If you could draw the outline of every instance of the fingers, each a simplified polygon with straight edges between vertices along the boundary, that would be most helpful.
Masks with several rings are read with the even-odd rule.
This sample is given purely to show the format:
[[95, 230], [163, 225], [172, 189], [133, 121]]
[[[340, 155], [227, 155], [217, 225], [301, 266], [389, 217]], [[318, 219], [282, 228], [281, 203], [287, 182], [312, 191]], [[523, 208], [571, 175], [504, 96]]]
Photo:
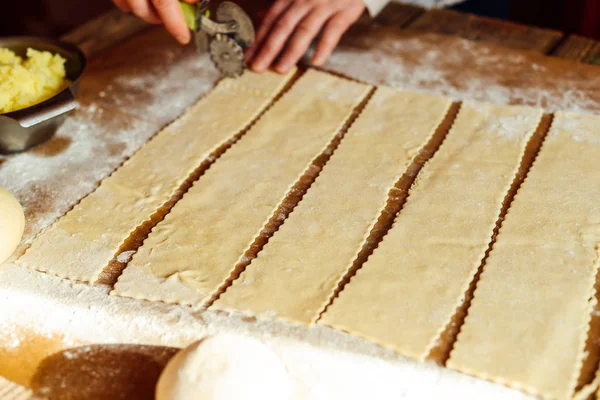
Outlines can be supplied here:
[[258, 49], [262, 47], [263, 43], [271, 30], [275, 22], [286, 10], [289, 6], [291, 2], [290, 0], [277, 0], [267, 12], [258, 29], [255, 40], [251, 47], [247, 50], [245, 55], [247, 60], [252, 60]]
[[131, 12], [131, 9], [128, 4], [126, 0], [113, 0], [114, 4], [120, 9], [124, 12], [129, 13], [127, 12]]
[[138, 17], [149, 23], [154, 24], [159, 24], [161, 21], [157, 14], [152, 7], [150, 3], [146, 0], [128, 0], [128, 4], [132, 12]]
[[272, 64], [274, 60], [280, 53], [284, 47], [290, 36], [295, 30], [298, 24], [310, 10], [309, 5], [301, 4], [294, 5], [287, 10], [284, 15], [275, 22], [272, 29], [256, 57], [252, 63], [252, 67], [258, 72], [265, 71]]
[[189, 42], [191, 38], [190, 32], [186, 25], [182, 12], [177, 0], [151, 0], [158, 16], [165, 26], [168, 32], [176, 38], [180, 43], [185, 44]]
[[314, 64], [321, 65], [331, 53], [344, 33], [360, 16], [365, 9], [364, 0], [277, 0], [268, 12], [258, 31], [255, 43], [245, 52], [251, 68], [258, 72], [262, 72], [271, 66], [274, 60], [279, 57], [275, 70], [281, 73], [286, 73], [295, 65], [306, 52], [314, 38], [322, 31], [322, 35], [312, 60]]
[[311, 62], [315, 65], [322, 65], [337, 45], [342, 36], [346, 31], [358, 17], [354, 20], [350, 15], [338, 14], [328, 22], [323, 31], [322, 37], [319, 41]]
[[277, 64], [275, 70], [280, 73], [287, 73], [300, 59], [306, 52], [310, 45], [325, 23], [331, 17], [331, 11], [324, 9], [316, 9], [305, 18], [296, 28], [289, 42], [283, 55]]

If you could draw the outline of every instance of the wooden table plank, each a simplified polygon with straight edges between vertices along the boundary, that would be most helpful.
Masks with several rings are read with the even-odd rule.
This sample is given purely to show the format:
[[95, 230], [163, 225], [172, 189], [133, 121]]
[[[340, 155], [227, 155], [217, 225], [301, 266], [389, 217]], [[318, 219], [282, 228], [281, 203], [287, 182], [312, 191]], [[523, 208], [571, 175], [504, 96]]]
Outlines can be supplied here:
[[[492, 43], [512, 48], [534, 50], [546, 53], [553, 49], [563, 36], [560, 32], [491, 19], [449, 10], [434, 9], [427, 12], [421, 7], [391, 2], [375, 19], [375, 23], [386, 26], [407, 27], [418, 30], [460, 36], [467, 39]], [[80, 46], [89, 57], [147, 28], [147, 24], [131, 14], [125, 14], [116, 8], [84, 24], [62, 37], [62, 39]], [[571, 35], [562, 42], [551, 52], [553, 56], [589, 63], [600, 64], [600, 44], [594, 40], [575, 35]]]
[[123, 40], [128, 38], [150, 26], [150, 25], [133, 15], [124, 13], [116, 8], [91, 20], [61, 37], [62, 40], [75, 44], [81, 48], [88, 58], [105, 49], [110, 47]]
[[421, 15], [427, 11], [424, 8], [416, 6], [392, 2], [388, 4], [375, 19], [375, 23], [383, 25], [398, 27], [402, 28], [408, 25]]
[[433, 9], [418, 17], [415, 21], [409, 25], [409, 28], [416, 30], [431, 32], [449, 35], [458, 35], [463, 32], [468, 24], [468, 15], [460, 12], [438, 9]]
[[530, 50], [547, 53], [553, 49], [563, 36], [561, 32], [482, 17], [450, 10], [432, 9], [419, 17], [408, 27], [418, 30], [459, 36], [470, 40], [491, 43], [515, 49]]
[[594, 40], [576, 35], [570, 35], [560, 44], [552, 54], [552, 55], [557, 57], [580, 61], [583, 61], [590, 52], [596, 43]]
[[589, 52], [584, 59], [585, 64], [586, 63], [600, 65], [600, 42], [596, 42], [594, 46]]

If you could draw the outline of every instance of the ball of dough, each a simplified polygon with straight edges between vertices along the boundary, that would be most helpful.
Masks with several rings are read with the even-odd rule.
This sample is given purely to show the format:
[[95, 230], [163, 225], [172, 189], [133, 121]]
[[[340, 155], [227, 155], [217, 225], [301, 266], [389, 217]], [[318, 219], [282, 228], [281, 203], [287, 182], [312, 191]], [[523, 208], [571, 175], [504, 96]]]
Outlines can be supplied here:
[[283, 400], [289, 399], [291, 395], [291, 383], [284, 365], [274, 352], [266, 345], [254, 339], [239, 335], [221, 334], [197, 342], [176, 354], [167, 365], [157, 384], [156, 400], [189, 400], [193, 399], [210, 400], [236, 400], [240, 399]]
[[20, 242], [24, 231], [25, 221], [23, 210], [18, 201], [4, 188], [0, 187], [0, 264], [7, 260], [13, 253]]

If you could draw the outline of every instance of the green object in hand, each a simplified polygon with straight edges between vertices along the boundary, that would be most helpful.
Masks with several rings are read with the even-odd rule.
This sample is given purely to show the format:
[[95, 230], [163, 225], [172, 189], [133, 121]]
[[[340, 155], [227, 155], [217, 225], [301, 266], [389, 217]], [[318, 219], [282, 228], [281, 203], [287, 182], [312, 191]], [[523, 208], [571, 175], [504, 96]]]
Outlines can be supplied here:
[[590, 65], [591, 64], [600, 64], [600, 56], [596, 56], [589, 60]]
[[189, 4], [182, 1], [179, 2], [181, 8], [183, 12], [184, 18], [186, 24], [190, 30], [195, 31], [196, 29], [196, 21], [197, 5], [193, 4]]

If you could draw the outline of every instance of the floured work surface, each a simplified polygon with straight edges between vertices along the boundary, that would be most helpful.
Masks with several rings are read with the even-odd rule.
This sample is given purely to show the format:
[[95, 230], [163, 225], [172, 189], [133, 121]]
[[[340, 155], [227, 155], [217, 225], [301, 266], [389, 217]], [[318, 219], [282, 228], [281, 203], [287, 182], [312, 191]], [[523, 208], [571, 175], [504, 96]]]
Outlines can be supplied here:
[[[114, 256], [121, 245], [135, 229], [146, 221], [175, 194], [178, 189], [199, 166], [201, 162], [238, 135], [260, 114], [283, 87], [290, 77], [272, 73], [263, 75], [249, 73], [238, 79], [228, 79], [221, 81], [211, 93], [200, 101], [175, 123], [168, 126], [163, 130], [113, 174], [102, 182], [98, 189], [87, 197], [63, 218], [40, 235], [19, 261], [20, 265], [33, 268], [70, 279], [95, 282]], [[214, 109], [222, 109], [223, 113], [215, 113]]]
[[514, 200], [484, 269], [465, 322], [448, 362], [450, 367], [478, 376], [499, 380], [551, 398], [565, 398], [573, 394], [582, 360], [587, 328], [595, 300], [594, 285], [600, 261], [600, 183], [600, 117], [557, 112], [551, 129], [539, 155]]
[[[371, 87], [323, 72], [308, 69], [249, 130], [208, 168], [149, 234], [117, 281], [112, 294], [146, 300], [202, 306], [217, 298], [216, 309], [241, 310], [249, 315], [313, 324], [325, 311], [320, 322], [361, 336], [419, 360], [425, 359], [454, 315], [485, 256], [511, 187], [517, 178], [525, 152], [543, 117], [540, 109], [464, 102], [440, 147], [420, 170], [392, 227], [377, 243], [373, 253], [334, 299], [336, 285], [340, 285], [389, 199], [387, 194], [447, 115], [451, 103], [441, 98], [398, 93], [386, 87], [368, 98]], [[132, 211], [118, 208], [128, 197], [99, 209], [92, 201], [107, 183], [123, 176], [132, 188], [148, 186], [157, 179], [155, 175], [128, 170], [133, 163], [149, 160], [140, 156], [168, 131], [162, 132], [77, 207], [54, 226], [73, 220], [75, 224], [90, 216], [103, 215], [101, 221], [111, 227], [110, 220], [127, 220]], [[299, 182], [328, 150], [334, 154], [321, 160], [325, 167], [295, 208], [279, 215], [283, 203]], [[552, 344], [554, 349], [568, 347], [576, 360], [584, 358], [583, 346], [592, 303], [584, 302], [579, 322], [567, 330], [580, 339], [577, 347], [569, 339]], [[561, 379], [575, 383], [579, 368], [567, 376], [544, 374], [526, 390], [559, 400], [574, 392], [574, 384], [562, 392], [545, 389]], [[579, 142], [595, 142], [594, 118], [575, 115], [565, 122], [559, 113], [553, 126], [575, 129]], [[244, 257], [272, 219], [283, 222], [270, 232], [263, 254], [259, 246], [255, 265]], [[593, 267], [581, 284], [589, 286], [587, 291], [578, 288], [560, 299], [568, 305], [593, 296], [592, 287], [596, 271]], [[499, 301], [484, 312], [486, 324], [501, 324], [493, 331], [506, 332]], [[580, 233], [589, 247], [598, 248], [600, 220], [593, 215], [588, 230]], [[52, 244], [53, 228], [42, 234], [20, 260], [29, 260], [31, 254], [44, 256], [37, 242]], [[397, 167], [394, 161], [402, 146], [411, 144], [404, 136], [393, 134], [398, 128], [416, 136], [416, 148], [410, 147]], [[529, 234], [535, 236], [539, 228], [538, 211], [545, 207], [529, 207], [523, 217], [525, 224], [532, 223]], [[490, 356], [491, 365], [501, 364], [504, 373], [490, 376], [501, 383], [520, 366], [505, 365], [503, 358]], [[533, 285], [523, 295], [534, 303], [545, 300], [546, 290]], [[571, 175], [584, 175], [596, 158], [593, 153], [583, 165], [573, 163]], [[70, 276], [78, 277], [89, 266], [85, 262], [68, 266]], [[360, 143], [363, 135], [388, 133], [387, 140]], [[72, 235], [85, 235], [101, 223], [83, 224]], [[557, 135], [552, 130], [543, 151], [558, 157], [559, 150], [547, 150]], [[397, 126], [393, 116], [385, 115], [396, 107], [404, 108]], [[484, 367], [475, 367], [466, 371], [488, 378]], [[187, 126], [179, 134], [179, 138], [195, 133], [196, 126]], [[498, 280], [492, 281], [489, 298], [496, 299]], [[226, 113], [227, 105], [216, 103], [213, 113]], [[118, 242], [105, 244], [111, 255], [119, 249]], [[569, 207], [556, 215], [569, 220]], [[219, 85], [206, 99], [218, 95], [224, 85]], [[376, 145], [385, 146], [391, 155], [376, 151]], [[363, 184], [378, 189], [360, 194]], [[513, 346], [506, 345], [500, 354], [513, 353]], [[195, 117], [196, 106], [182, 120]], [[549, 324], [548, 335], [553, 336], [558, 330]], [[262, 84], [268, 87], [274, 76], [268, 76]], [[262, 77], [249, 77], [259, 87]], [[261, 287], [241, 294], [257, 282]], [[353, 201], [343, 201], [356, 194], [362, 197]], [[594, 191], [578, 201], [593, 199]], [[519, 348], [517, 358], [530, 351]], [[526, 266], [538, 262], [535, 258], [526, 260]], [[485, 336], [479, 342], [493, 347]], [[477, 360], [479, 352], [465, 352]], [[263, 268], [263, 264], [275, 256], [275, 261]], [[528, 370], [542, 369], [534, 362]], [[556, 168], [547, 172], [551, 176], [560, 172]], [[575, 209], [582, 210], [586, 205], [577, 203]], [[57, 254], [71, 251], [68, 245]], [[557, 210], [550, 205], [547, 213]], [[166, 155], [165, 162], [175, 157]]]
[[[1, 308], [0, 345], [1, 373], [11, 374], [18, 370], [31, 372], [47, 352], [83, 343], [137, 343], [183, 346], [208, 333], [236, 330], [259, 336], [274, 343], [290, 371], [299, 382], [297, 388], [302, 397], [344, 395], [349, 398], [403, 394], [408, 398], [435, 398], [459, 391], [465, 398], [526, 398], [521, 393], [433, 366], [415, 363], [364, 340], [321, 326], [314, 326], [309, 329], [204, 311], [200, 313], [185, 307], [145, 302], [108, 295], [107, 287], [67, 282], [44, 274], [7, 264], [0, 268], [0, 295], [6, 307]], [[59, 131], [56, 138], [29, 153], [0, 158], [0, 184], [14, 193], [24, 205], [28, 225], [21, 252], [32, 240], [33, 236], [63, 215], [145, 141], [211, 87], [217, 77], [207, 57], [196, 57], [191, 48], [177, 48], [160, 30], [151, 30], [120, 45], [91, 61], [80, 87], [80, 108]], [[598, 111], [599, 78], [596, 67], [469, 42], [461, 39], [380, 28], [347, 36], [326, 67], [370, 83], [492, 102], [545, 106], [548, 110]], [[38, 341], [53, 344], [41, 346], [35, 352], [31, 343]]]
[[367, 94], [370, 87], [310, 69], [292, 87], [250, 130], [247, 134], [218, 160], [192, 187], [161, 223], [156, 226], [126, 268], [115, 287], [115, 294], [144, 299], [196, 305], [202, 305], [224, 284], [262, 229], [276, 212], [278, 206], [295, 183], [335, 137]]

